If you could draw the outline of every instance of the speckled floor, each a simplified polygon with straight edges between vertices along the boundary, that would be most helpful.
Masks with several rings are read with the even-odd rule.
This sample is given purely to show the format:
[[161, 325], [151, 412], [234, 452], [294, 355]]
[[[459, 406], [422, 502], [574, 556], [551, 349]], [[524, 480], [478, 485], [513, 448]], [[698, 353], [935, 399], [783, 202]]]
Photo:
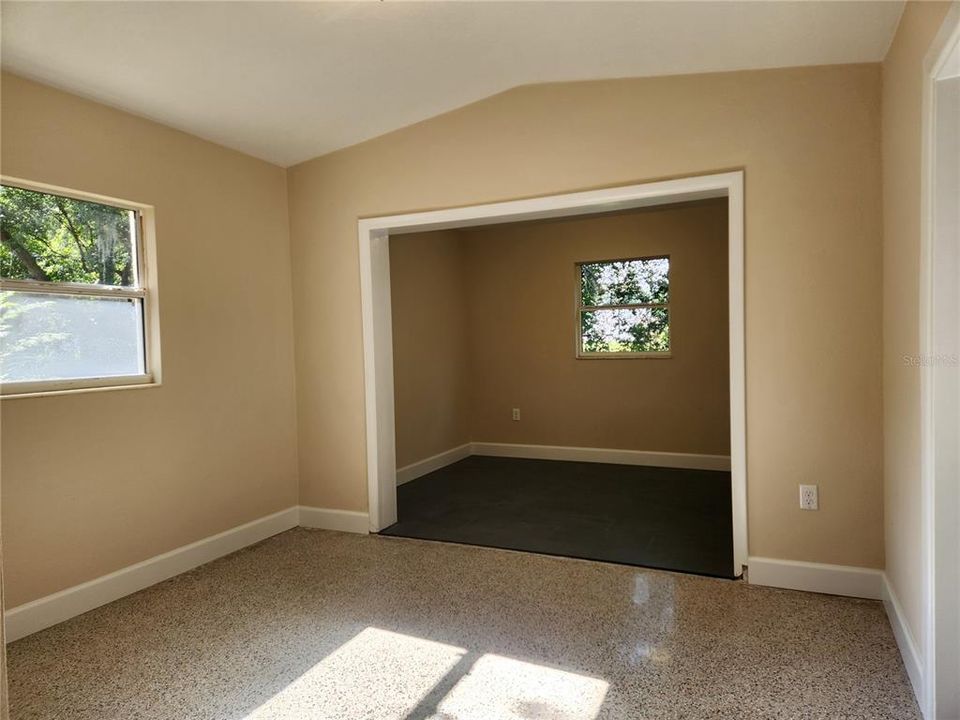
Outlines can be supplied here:
[[920, 717], [880, 603], [762, 588], [745, 584], [606, 564], [414, 540], [297, 529], [9, 645], [11, 717], [67, 720], [254, 719], [526, 720], [677, 720], [681, 718], [913, 720]]

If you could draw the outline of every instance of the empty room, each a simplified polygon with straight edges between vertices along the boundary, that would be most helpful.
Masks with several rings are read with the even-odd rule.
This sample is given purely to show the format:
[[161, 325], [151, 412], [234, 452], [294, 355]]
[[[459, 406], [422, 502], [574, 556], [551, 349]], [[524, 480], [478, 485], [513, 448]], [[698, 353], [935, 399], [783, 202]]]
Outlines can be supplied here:
[[86, 2], [2, 0], [0, 20], [0, 720], [590, 720], [769, 719], [960, 720], [960, 92], [960, 3], [889, 0], [749, 2]]
[[389, 535], [470, 543], [734, 578], [730, 453], [727, 198], [718, 198], [604, 214], [396, 235], [389, 241], [399, 522], [382, 531]]

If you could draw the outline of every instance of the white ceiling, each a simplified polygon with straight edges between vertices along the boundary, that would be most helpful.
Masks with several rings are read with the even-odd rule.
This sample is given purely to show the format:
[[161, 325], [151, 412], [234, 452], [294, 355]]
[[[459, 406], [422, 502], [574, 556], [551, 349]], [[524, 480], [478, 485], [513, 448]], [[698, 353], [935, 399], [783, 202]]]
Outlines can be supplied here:
[[277, 2], [2, 2], [2, 64], [7, 70], [98, 100], [285, 166], [388, 132], [518, 85], [544, 82], [822, 64], [880, 61], [885, 53], [902, 10], [903, 2], [800, 2], [365, 2], [343, 3]]

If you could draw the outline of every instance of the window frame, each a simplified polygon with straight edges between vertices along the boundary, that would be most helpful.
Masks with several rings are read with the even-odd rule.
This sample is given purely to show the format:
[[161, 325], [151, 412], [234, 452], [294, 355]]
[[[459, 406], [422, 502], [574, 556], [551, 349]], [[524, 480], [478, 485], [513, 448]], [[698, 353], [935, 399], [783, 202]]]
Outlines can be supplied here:
[[584, 311], [654, 308], [665, 308], [668, 314], [668, 324], [672, 327], [672, 317], [669, 300], [665, 303], [642, 303], [589, 306], [583, 305], [582, 290], [582, 266], [587, 265], [664, 259], [668, 261], [668, 299], [672, 297], [672, 287], [670, 281], [672, 263], [670, 254], [665, 253], [646, 256], [577, 261], [574, 266], [576, 283], [575, 288], [575, 359], [602, 359], [606, 360], [625, 359], [668, 359], [672, 357], [673, 342], [672, 331], [670, 337], [670, 351], [622, 352], [583, 352], [582, 317]]
[[143, 355], [143, 373], [138, 374], [12, 382], [0, 382], [0, 400], [82, 392], [153, 387], [160, 385], [159, 351], [159, 327], [156, 297], [155, 258], [153, 208], [147, 205], [22, 179], [0, 175], [0, 184], [34, 192], [107, 205], [134, 213], [134, 236], [131, 249], [135, 256], [135, 285], [128, 287], [65, 282], [8, 279], [0, 278], [0, 290], [75, 297], [94, 297], [110, 299], [127, 299], [139, 301], [140, 314], [139, 321], [141, 347]]

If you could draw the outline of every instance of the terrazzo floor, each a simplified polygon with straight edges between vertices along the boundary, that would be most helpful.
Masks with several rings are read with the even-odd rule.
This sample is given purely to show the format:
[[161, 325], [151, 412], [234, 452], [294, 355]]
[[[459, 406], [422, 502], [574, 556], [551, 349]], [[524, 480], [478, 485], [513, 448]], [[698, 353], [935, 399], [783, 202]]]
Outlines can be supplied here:
[[576, 560], [416, 540], [295, 529], [12, 644], [8, 647], [11, 717], [68, 720], [253, 719], [524, 720], [673, 720], [682, 718], [915, 720], [920, 718], [882, 606], [876, 602], [770, 589], [736, 582]]

